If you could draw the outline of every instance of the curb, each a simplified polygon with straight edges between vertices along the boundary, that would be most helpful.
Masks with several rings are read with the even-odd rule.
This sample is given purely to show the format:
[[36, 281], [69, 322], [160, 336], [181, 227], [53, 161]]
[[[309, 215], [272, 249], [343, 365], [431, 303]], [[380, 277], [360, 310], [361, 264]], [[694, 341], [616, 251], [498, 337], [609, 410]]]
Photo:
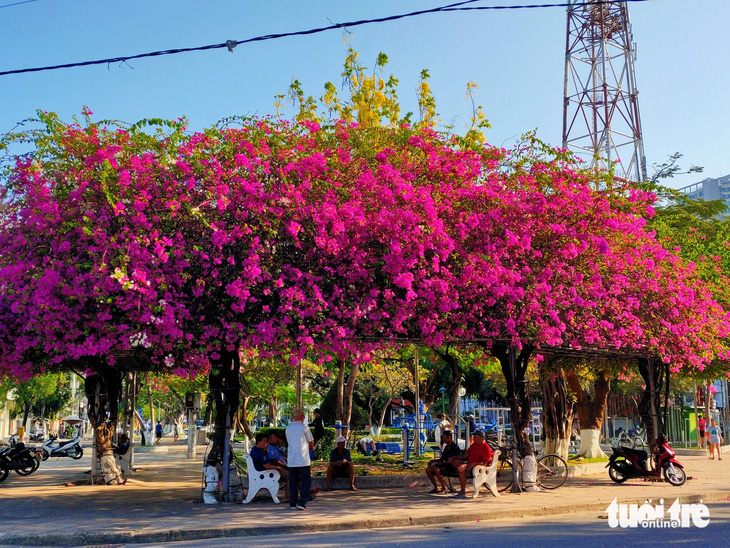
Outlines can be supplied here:
[[[63, 534], [20, 535], [8, 535], [0, 533], [0, 543], [12, 545], [46, 546], [50, 545], [63, 546], [173, 542], [221, 538], [250, 537], [299, 533], [414, 526], [476, 521], [493, 521], [498, 520], [573, 514], [579, 512], [605, 512], [607, 504], [603, 502], [578, 506], [574, 504], [551, 507], [538, 507], [501, 512], [497, 515], [491, 510], [469, 513], [440, 514], [424, 517], [382, 518], [378, 519], [308, 524], [203, 529], [175, 530], [147, 533], [128, 532], [124, 533], [85, 533]], [[700, 495], [677, 496], [683, 504], [714, 502], [730, 497], [730, 491], [714, 491]], [[646, 498], [627, 498], [619, 501], [626, 504], [643, 504]]]

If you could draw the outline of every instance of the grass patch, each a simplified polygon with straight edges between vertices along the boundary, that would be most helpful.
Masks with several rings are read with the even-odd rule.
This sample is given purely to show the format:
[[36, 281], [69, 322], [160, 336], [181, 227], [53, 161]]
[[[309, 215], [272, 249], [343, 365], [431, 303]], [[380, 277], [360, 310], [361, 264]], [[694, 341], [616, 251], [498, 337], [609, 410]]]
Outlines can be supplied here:
[[570, 455], [567, 462], [569, 466], [574, 465], [586, 464], [591, 463], [605, 463], [609, 461], [609, 457], [591, 458], [576, 457], [576, 455]]

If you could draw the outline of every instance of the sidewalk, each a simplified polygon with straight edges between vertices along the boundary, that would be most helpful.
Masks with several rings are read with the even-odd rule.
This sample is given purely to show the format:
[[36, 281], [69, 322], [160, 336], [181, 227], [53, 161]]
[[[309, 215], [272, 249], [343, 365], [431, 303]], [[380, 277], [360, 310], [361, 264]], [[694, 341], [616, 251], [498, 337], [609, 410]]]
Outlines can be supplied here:
[[730, 487], [726, 483], [730, 467], [730, 455], [721, 461], [710, 460], [705, 456], [679, 456], [690, 478], [681, 489], [665, 483], [645, 483], [635, 479], [619, 486], [610, 481], [604, 468], [594, 475], [572, 478], [557, 491], [517, 495], [507, 494], [496, 498], [484, 490], [478, 499], [457, 500], [425, 493], [430, 486], [425, 477], [407, 487], [324, 492], [308, 505], [307, 512], [290, 512], [286, 504], [274, 505], [270, 498], [262, 496], [249, 505], [207, 506], [193, 501], [200, 499], [202, 447], [198, 449], [198, 460], [186, 460], [184, 444], [172, 445], [168, 440], [168, 452], [135, 453], [135, 465], [141, 469], [125, 486], [64, 486], [68, 482], [88, 482], [89, 456], [79, 460], [50, 460], [42, 464], [40, 470], [28, 477], [20, 477], [13, 473], [0, 487], [0, 519], [6, 526], [0, 534], [0, 544], [55, 545], [110, 544], [143, 542], [158, 542], [253, 535], [461, 522], [585, 512], [602, 513], [615, 497], [624, 502], [641, 502], [663, 498], [670, 504], [679, 496], [683, 502], [730, 500]]

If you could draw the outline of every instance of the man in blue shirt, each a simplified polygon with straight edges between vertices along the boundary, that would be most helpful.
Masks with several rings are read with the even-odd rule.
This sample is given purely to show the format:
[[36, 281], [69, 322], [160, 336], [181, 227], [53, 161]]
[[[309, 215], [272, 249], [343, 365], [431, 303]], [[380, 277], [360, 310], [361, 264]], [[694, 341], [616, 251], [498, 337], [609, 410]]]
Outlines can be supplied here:
[[276, 432], [271, 432], [268, 437], [268, 457], [272, 464], [283, 467], [287, 467], [287, 461], [282, 451], [283, 441]]
[[259, 471], [263, 471], [267, 469], [277, 469], [270, 464], [268, 456], [268, 446], [267, 435], [263, 433], [256, 433], [256, 444], [250, 451], [250, 455], [254, 465], [255, 470]]
[[270, 464], [277, 467], [276, 469], [280, 471], [281, 476], [286, 482], [284, 502], [289, 501], [289, 483], [288, 479], [289, 475], [287, 467], [287, 460], [282, 451], [283, 441], [276, 432], [271, 432], [268, 437], [268, 445], [267, 454]]

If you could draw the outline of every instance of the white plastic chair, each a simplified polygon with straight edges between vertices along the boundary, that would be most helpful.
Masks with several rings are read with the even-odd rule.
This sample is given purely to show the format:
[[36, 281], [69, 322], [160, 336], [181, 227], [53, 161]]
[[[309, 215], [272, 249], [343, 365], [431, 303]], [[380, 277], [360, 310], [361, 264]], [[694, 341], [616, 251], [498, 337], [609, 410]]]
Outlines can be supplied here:
[[267, 489], [271, 495], [274, 503], [279, 504], [279, 500], [277, 496], [279, 485], [280, 473], [276, 470], [268, 470], [260, 471], [256, 470], [249, 454], [245, 455], [248, 479], [248, 492], [247, 497], [243, 501], [244, 505], [250, 503], [256, 495], [262, 489]]
[[496, 482], [496, 475], [499, 462], [500, 451], [495, 449], [492, 459], [492, 463], [488, 466], [475, 466], [473, 470], [473, 480], [474, 492], [473, 497], [474, 499], [478, 498], [481, 486], [484, 485], [489, 489], [494, 496], [500, 496]]

